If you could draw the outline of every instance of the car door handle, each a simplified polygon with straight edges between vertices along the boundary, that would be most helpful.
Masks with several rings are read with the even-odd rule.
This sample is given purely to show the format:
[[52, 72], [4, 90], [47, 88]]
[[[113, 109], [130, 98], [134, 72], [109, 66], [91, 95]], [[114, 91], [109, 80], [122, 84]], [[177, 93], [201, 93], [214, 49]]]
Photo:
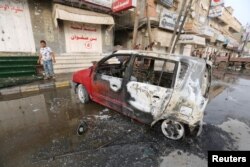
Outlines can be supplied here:
[[112, 88], [113, 87], [117, 88], [119, 86], [112, 84]]
[[159, 99], [161, 97], [154, 95], [153, 98], [155, 98]]

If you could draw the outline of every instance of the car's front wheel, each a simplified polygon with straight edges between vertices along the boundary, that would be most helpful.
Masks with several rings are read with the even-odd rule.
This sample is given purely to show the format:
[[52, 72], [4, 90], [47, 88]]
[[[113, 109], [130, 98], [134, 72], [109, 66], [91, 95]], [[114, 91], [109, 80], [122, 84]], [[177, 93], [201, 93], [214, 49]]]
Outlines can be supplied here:
[[78, 85], [77, 90], [78, 99], [79, 99], [81, 103], [85, 104], [85, 103], [89, 102], [89, 95], [86, 89], [83, 85], [79, 84], [81, 85]]
[[183, 124], [180, 123], [176, 121], [170, 120], [166, 119], [168, 120], [164, 120], [161, 125], [161, 129], [163, 134], [168, 138], [174, 140], [178, 140], [184, 137], [185, 131]]

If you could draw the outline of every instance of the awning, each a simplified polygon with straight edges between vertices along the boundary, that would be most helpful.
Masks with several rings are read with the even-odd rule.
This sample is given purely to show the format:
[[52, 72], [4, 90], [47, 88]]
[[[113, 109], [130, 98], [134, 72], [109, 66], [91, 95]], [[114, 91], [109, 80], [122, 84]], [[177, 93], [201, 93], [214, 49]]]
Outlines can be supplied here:
[[79, 22], [93, 24], [114, 25], [114, 20], [112, 16], [105, 14], [103, 14], [86, 10], [76, 8], [58, 4], [55, 4], [53, 7], [53, 13], [54, 23], [56, 27], [58, 26], [57, 19]]

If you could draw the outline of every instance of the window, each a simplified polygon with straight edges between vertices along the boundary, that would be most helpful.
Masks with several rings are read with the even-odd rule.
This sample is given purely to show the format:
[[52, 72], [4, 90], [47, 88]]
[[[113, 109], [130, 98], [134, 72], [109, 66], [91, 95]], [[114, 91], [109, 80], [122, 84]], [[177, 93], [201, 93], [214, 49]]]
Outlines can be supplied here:
[[148, 83], [153, 85], [160, 86], [168, 88], [171, 88], [174, 80], [174, 74], [176, 70], [177, 64], [176, 66], [177, 63], [173, 61], [163, 60], [153, 58], [145, 57], [136, 57], [135, 61], [134, 61], [132, 73], [130, 80], [144, 83]]
[[108, 59], [103, 62], [100, 62], [100, 64], [98, 64], [97, 71], [95, 71], [99, 74], [111, 76], [119, 78], [123, 78], [124, 74], [129, 62], [130, 58], [130, 56], [116, 55]]

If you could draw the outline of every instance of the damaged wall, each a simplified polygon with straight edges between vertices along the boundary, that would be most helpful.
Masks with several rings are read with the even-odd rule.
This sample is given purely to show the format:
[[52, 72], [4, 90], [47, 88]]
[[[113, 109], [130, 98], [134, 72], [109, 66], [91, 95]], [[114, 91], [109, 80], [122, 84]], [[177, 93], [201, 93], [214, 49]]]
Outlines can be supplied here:
[[[5, 32], [3, 28], [7, 30], [10, 29], [10, 33], [7, 33], [16, 38], [11, 38], [13, 42], [6, 42], [2, 41], [2, 46], [0, 42], [0, 56], [22, 56], [35, 55], [39, 52], [40, 46], [40, 40], [45, 40], [48, 46], [57, 54], [66, 53], [66, 47], [64, 21], [58, 19], [58, 27], [56, 28], [53, 22], [52, 14], [53, 8], [53, 4], [52, 0], [45, 1], [37, 0], [11, 0], [9, 1], [5, 0], [0, 2], [0, 17], [1, 21], [0, 31]], [[103, 52], [111, 52], [113, 49], [113, 40], [114, 36], [113, 30], [110, 26], [101, 25], [101, 42]], [[6, 18], [10, 14], [6, 14], [6, 10], [8, 12], [12, 12], [10, 18], [14, 18], [14, 15], [18, 15], [16, 20], [13, 20], [12, 24], [10, 24], [10, 20], [3, 25], [1, 17]], [[10, 38], [1, 32], [0, 36], [4, 41], [3, 34], [6, 36], [6, 40]], [[14, 9], [18, 9], [18, 11], [11, 11], [11, 5], [14, 5]]]
[[35, 52], [35, 49], [33, 36], [31, 23], [30, 18], [30, 14], [28, 5], [26, 0], [20, 0], [16, 1], [10, 0], [11, 1], [3, 0], [1, 1], [0, 2], [0, 52]]
[[39, 43], [42, 39], [46, 41], [48, 46], [50, 46], [54, 52], [58, 53], [62, 53], [65, 52], [65, 40], [64, 35], [63, 22], [59, 20], [59, 28], [55, 28], [53, 24], [52, 13], [52, 5], [53, 5], [51, 0], [47, 1], [33, 0], [28, 0], [32, 25], [34, 37], [35, 42], [36, 50], [39, 51], [40, 45]]

